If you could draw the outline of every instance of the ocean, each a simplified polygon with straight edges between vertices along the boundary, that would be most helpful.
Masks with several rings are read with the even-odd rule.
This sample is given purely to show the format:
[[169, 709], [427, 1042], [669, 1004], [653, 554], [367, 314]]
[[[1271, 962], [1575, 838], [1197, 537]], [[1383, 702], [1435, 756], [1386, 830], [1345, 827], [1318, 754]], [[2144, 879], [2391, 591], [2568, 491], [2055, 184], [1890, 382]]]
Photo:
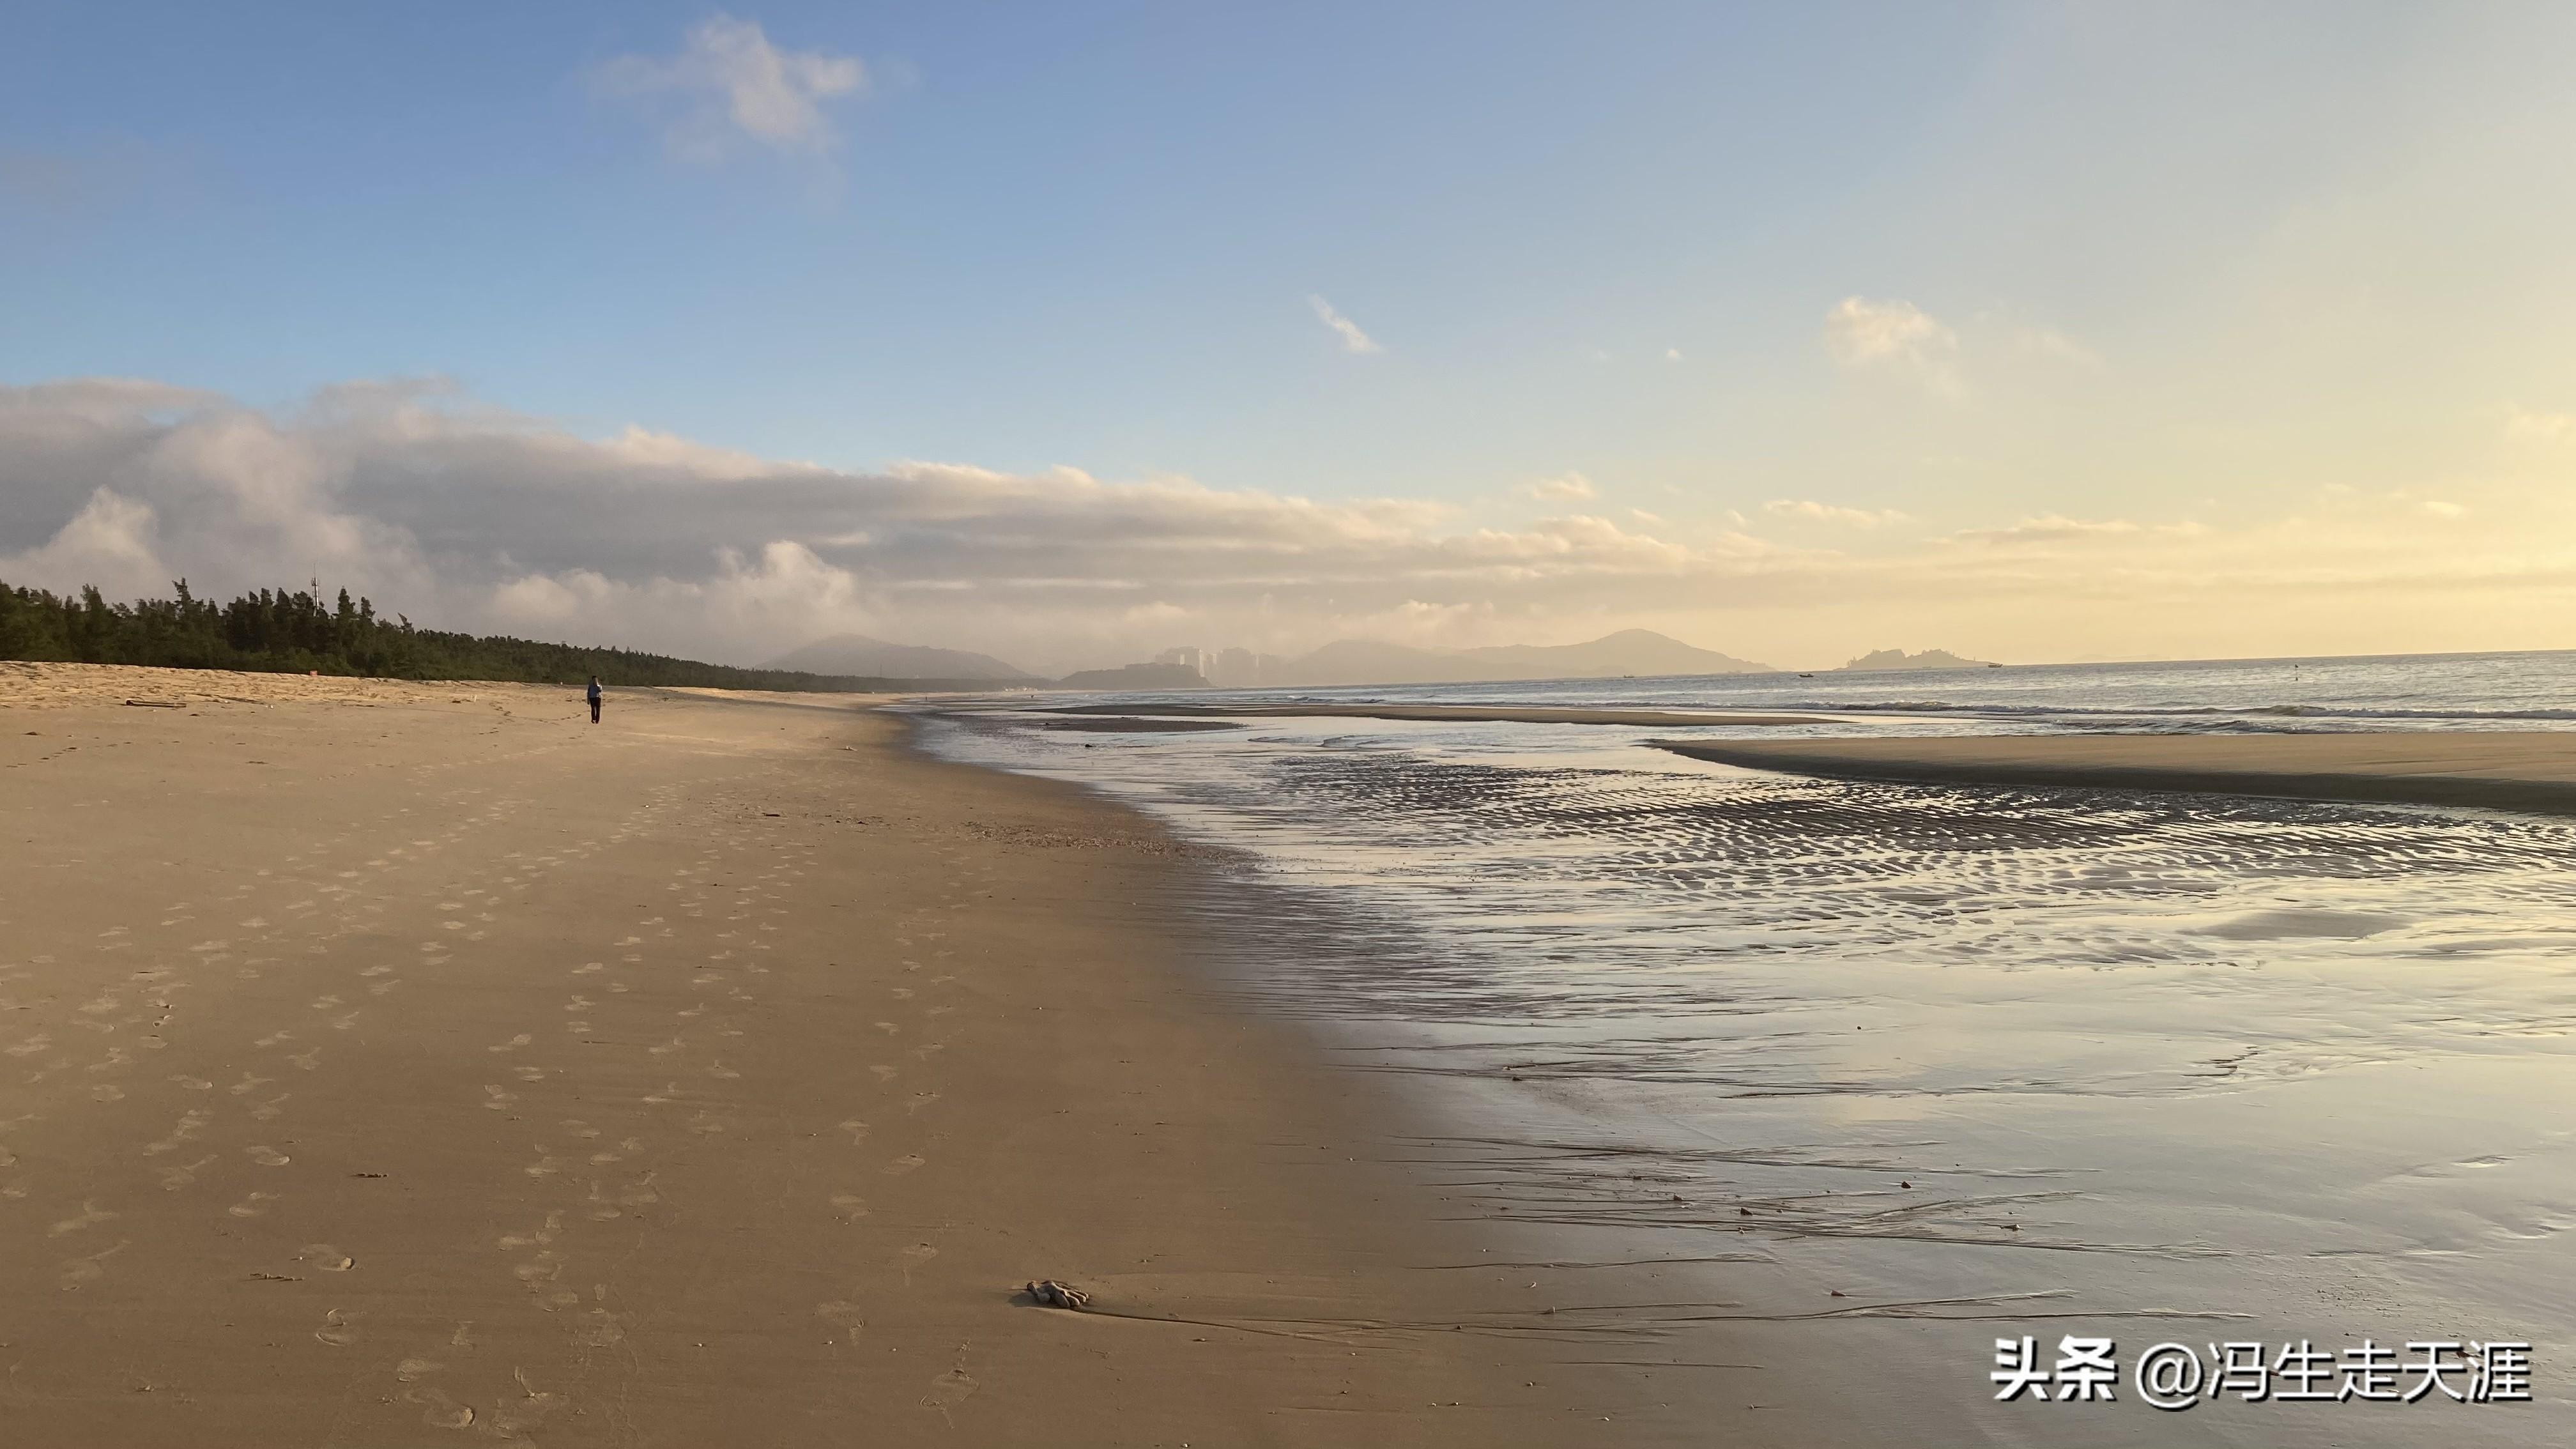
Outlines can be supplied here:
[[[1713, 1416], [1710, 1441], [1768, 1442], [1762, 1404], [1831, 1394], [1846, 1443], [2548, 1445], [2576, 1439], [2576, 1119], [2576, 821], [2491, 812], [2151, 794], [1827, 781], [1686, 761], [1645, 742], [1735, 730], [1288, 718], [1221, 733], [1103, 734], [1030, 729], [1023, 702], [924, 713], [924, 742], [947, 757], [1078, 782], [1143, 808], [1234, 861], [1192, 903], [1220, 950], [1210, 981], [1252, 1009], [1300, 1020], [1337, 1065], [1390, 1077], [1428, 1125], [1405, 1154], [1453, 1210], [1515, 1262], [1566, 1333]], [[1784, 710], [1834, 717], [1784, 734], [2576, 728], [2576, 652], [1193, 694], [1190, 703], [1302, 699]], [[2533, 1345], [2533, 1402], [2412, 1402], [2243, 1400], [2241, 1389], [2154, 1409], [2125, 1375], [2151, 1344], [2183, 1344], [2212, 1366], [2259, 1343], [2266, 1366], [2301, 1342], [2332, 1356], [2437, 1341]], [[2123, 1373], [2115, 1402], [1997, 1402], [1997, 1352], [2027, 1334], [2049, 1365], [2070, 1336], [2114, 1339]]]

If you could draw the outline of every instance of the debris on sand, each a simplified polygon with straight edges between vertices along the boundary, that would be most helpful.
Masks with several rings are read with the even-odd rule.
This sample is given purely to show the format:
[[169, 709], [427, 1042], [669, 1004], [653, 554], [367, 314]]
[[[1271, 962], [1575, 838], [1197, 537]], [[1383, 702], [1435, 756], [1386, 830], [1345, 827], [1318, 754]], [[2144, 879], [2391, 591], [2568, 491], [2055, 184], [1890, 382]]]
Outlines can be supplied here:
[[1039, 1305], [1070, 1310], [1079, 1310], [1088, 1306], [1091, 1297], [1088, 1293], [1055, 1280], [1050, 1279], [1031, 1282], [1024, 1286], [1025, 1293]]

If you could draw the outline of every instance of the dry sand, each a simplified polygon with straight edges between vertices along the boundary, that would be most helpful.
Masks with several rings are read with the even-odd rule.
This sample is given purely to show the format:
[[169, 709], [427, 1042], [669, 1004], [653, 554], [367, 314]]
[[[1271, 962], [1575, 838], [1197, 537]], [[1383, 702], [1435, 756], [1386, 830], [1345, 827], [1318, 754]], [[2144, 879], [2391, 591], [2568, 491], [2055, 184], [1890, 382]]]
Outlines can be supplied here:
[[1832, 723], [1829, 719], [1808, 716], [1610, 708], [1455, 705], [1288, 704], [1256, 706], [1157, 704], [1105, 704], [1059, 707], [1044, 712], [1071, 715], [1261, 718], [1343, 717], [1410, 721], [1438, 721], [1604, 725], [1650, 727], [1810, 725]]
[[[1323, 1071], [1280, 1029], [1222, 1013], [1199, 988], [1166, 888], [1196, 862], [1147, 822], [1065, 787], [935, 763], [905, 749], [901, 721], [835, 700], [614, 693], [597, 728], [572, 690], [0, 664], [0, 1441], [39, 1446], [368, 1446], [505, 1441], [574, 1445], [1602, 1443], [1623, 1382], [1545, 1346], [1528, 1296], [1493, 1272], [1413, 1272], [1473, 1255], [1430, 1190], [1384, 1167], [1396, 1121], [1365, 1079]], [[1095, 1292], [1097, 1313], [1014, 1303], [1012, 1286], [1050, 1275]]]
[[1930, 782], [2155, 789], [2298, 798], [2484, 807], [2576, 815], [2576, 732], [2384, 732], [2251, 735], [2083, 735], [1659, 742], [1676, 753], [1730, 765], [1841, 777]]

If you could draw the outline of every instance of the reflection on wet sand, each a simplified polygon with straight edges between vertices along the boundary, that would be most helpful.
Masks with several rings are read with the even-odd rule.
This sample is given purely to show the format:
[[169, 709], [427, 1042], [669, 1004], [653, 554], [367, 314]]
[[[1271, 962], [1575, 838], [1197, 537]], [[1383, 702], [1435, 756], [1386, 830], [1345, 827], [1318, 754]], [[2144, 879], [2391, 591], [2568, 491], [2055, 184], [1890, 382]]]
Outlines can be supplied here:
[[[1233, 987], [1258, 1009], [1305, 1017], [1350, 1068], [1418, 1079], [1428, 1125], [1410, 1160], [1531, 1271], [1534, 1302], [1634, 1340], [1619, 1361], [1737, 1370], [1688, 1378], [1718, 1424], [1787, 1395], [1836, 1395], [1854, 1443], [1903, 1432], [1951, 1441], [2028, 1442], [2034, 1421], [1986, 1392], [1996, 1336], [2080, 1332], [2197, 1342], [2511, 1337], [2570, 1344], [2576, 1152], [2553, 1106], [2573, 1086], [2575, 826], [2509, 815], [2138, 794], [1826, 781], [1702, 766], [1630, 750], [1515, 762], [1488, 738], [1341, 723], [1074, 748], [1020, 731], [954, 730], [947, 749], [1107, 786], [1258, 862], [1200, 902], [1241, 963]], [[2576, 1422], [2545, 1372], [2537, 1405], [2391, 1414], [2216, 1403], [2176, 1416], [2131, 1404], [2048, 1411], [2047, 1443], [2550, 1443]]]

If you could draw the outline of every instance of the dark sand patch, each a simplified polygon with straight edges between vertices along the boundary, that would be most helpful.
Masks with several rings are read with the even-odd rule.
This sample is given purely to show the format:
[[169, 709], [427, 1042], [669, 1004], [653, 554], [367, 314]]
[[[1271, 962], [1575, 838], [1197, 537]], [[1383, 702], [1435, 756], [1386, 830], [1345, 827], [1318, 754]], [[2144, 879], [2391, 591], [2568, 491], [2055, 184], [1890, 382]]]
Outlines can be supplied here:
[[2360, 802], [2479, 807], [2576, 815], [2576, 732], [2408, 732], [2245, 735], [2162, 735], [2000, 736], [1773, 741], [1669, 740], [1654, 743], [1681, 755], [1735, 766], [1846, 778], [1932, 783], [2160, 790]]
[[1212, 720], [1110, 717], [1042, 721], [1038, 727], [1051, 730], [1105, 733], [1192, 733], [1243, 729], [1250, 727], [1239, 723]]

